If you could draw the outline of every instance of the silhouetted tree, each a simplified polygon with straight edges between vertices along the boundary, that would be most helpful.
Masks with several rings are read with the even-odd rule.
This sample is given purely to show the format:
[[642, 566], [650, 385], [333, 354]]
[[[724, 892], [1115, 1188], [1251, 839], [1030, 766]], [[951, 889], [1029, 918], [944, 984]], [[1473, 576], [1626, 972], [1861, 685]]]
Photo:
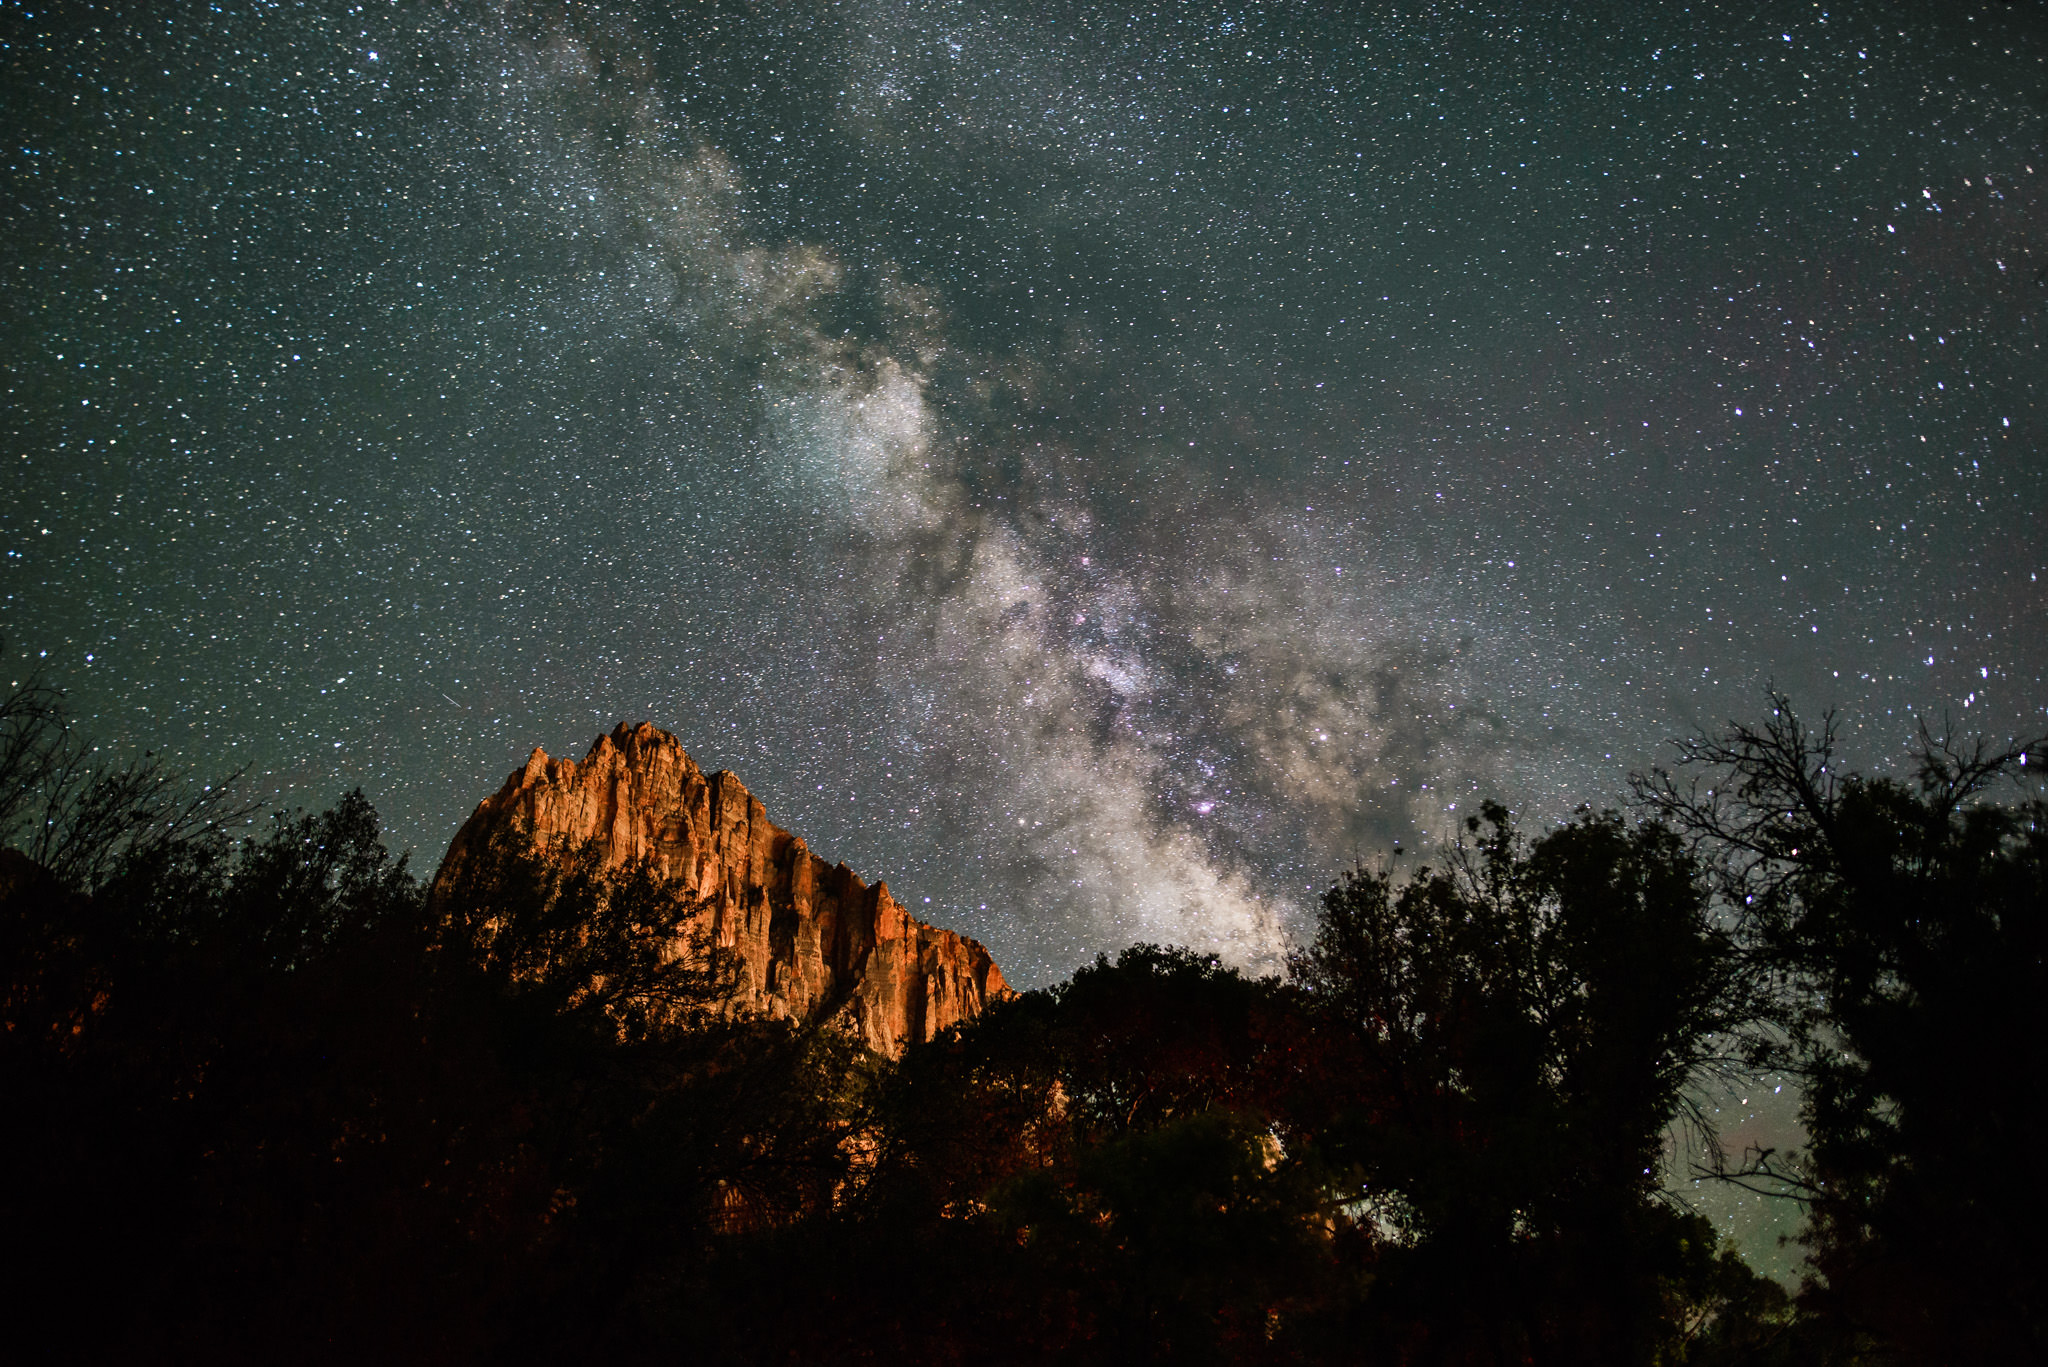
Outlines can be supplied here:
[[[1034, 1004], [1043, 1015], [1027, 1045], [1050, 1056], [1032, 1072], [1054, 1080], [1044, 1121], [1053, 1134], [1040, 1159], [979, 1194], [992, 1224], [1017, 1242], [1030, 1279], [1064, 1289], [1091, 1324], [1090, 1349], [1113, 1360], [1265, 1361], [1297, 1312], [1339, 1292], [1332, 1202], [1312, 1154], [1292, 1142], [1286, 1107], [1309, 1043], [1290, 994], [1275, 980], [1252, 978], [1189, 950], [1140, 945], [1084, 968]], [[965, 1051], [998, 1078], [1011, 1021], [1000, 1019], [962, 1034]]]
[[0, 1128], [0, 1156], [20, 1179], [0, 1193], [0, 1222], [30, 1258], [15, 1335], [59, 1330], [77, 1360], [469, 1359], [578, 1356], [645, 1342], [640, 1299], [705, 1262], [722, 1232], [795, 1220], [827, 1206], [863, 1162], [858, 1144], [865, 1063], [843, 1034], [728, 1016], [732, 964], [708, 947], [696, 902], [644, 866], [604, 871], [592, 850], [540, 849], [511, 833], [482, 847], [432, 899], [384, 848], [369, 803], [353, 793], [331, 812], [277, 819], [264, 835], [232, 845], [218, 829], [174, 840], [129, 840], [85, 889], [14, 852], [0, 873], [5, 982], [0, 1085], [18, 1122]]
[[81, 737], [72, 726], [61, 693], [36, 672], [0, 698], [0, 848], [10, 849], [30, 861], [17, 867], [18, 876], [30, 866], [74, 892], [89, 892], [133, 857], [170, 849], [203, 833], [240, 822], [254, 809], [234, 804], [230, 795], [240, 771], [219, 783], [195, 786], [151, 752], [122, 759]]
[[[910, 1051], [886, 1082], [875, 1125], [876, 1169], [850, 1200], [806, 1223], [739, 1246], [677, 1305], [672, 1323], [716, 1335], [706, 1354], [731, 1362], [1299, 1362], [1299, 1327], [1356, 1281], [1338, 1255], [1339, 1214], [1310, 1156], [1291, 1147], [1283, 1111], [1306, 1039], [1285, 986], [1245, 975], [1189, 950], [1140, 945], [1080, 969], [1069, 982], [993, 1005], [979, 1018]], [[792, 1297], [808, 1308], [802, 1317], [774, 1313]]]
[[1700, 1242], [1693, 1223], [1658, 1200], [1662, 1145], [1673, 1124], [1693, 1111], [1688, 1088], [1731, 1064], [1727, 1042], [1753, 1028], [1761, 1005], [1712, 909], [1701, 871], [1669, 829], [1593, 814], [1525, 843], [1500, 805], [1488, 803], [1446, 855], [1446, 866], [1399, 879], [1389, 871], [1356, 870], [1325, 895], [1317, 933], [1291, 970], [1329, 1028], [1341, 1031], [1355, 1061], [1355, 1082], [1323, 1130], [1322, 1148], [1382, 1231], [1377, 1333], [1407, 1340], [1404, 1360], [1640, 1363], [1674, 1350], [1684, 1307], [1702, 1293], [1689, 1285], [1687, 1245]]
[[[2048, 807], [1992, 801], [1991, 784], [2030, 773], [2034, 751], [1923, 736], [1915, 785], [1837, 773], [1832, 725], [1810, 734], [1782, 706], [1768, 723], [1688, 746], [1683, 769], [1638, 781], [1656, 820], [1587, 813], [1530, 841], [1488, 803], [1431, 868], [1353, 871], [1324, 896], [1315, 935], [1282, 978], [1252, 977], [1192, 951], [1139, 944], [886, 1061], [828, 1022], [768, 1022], [734, 1010], [737, 964], [711, 940], [708, 907], [645, 864], [606, 868], [599, 851], [502, 831], [465, 849], [429, 890], [390, 852], [361, 793], [232, 841], [218, 791], [184, 786], [152, 759], [114, 764], [65, 728], [60, 697], [33, 682], [0, 702], [0, 981], [1, 1220], [16, 1248], [11, 1335], [62, 1332], [48, 1357], [80, 1359], [849, 1362], [1596, 1363], [1992, 1362], [2042, 1357], [2041, 1197], [2018, 1178], [2020, 1149], [2048, 1118], [2021, 1065], [2041, 1050], [2048, 1007]], [[1810, 1204], [1812, 1277], [1794, 1305], [1658, 1184], [1673, 1127], [1705, 1129], [1699, 1087], [1764, 1065], [1801, 1072], [1813, 1149], [1801, 1162], [1763, 1154], [1743, 1172], [1793, 1184]]]
[[1750, 1174], [1785, 1181], [1809, 1202], [1807, 1245], [1814, 1275], [1801, 1300], [1849, 1343], [1868, 1342], [1878, 1360], [1924, 1363], [2007, 1362], [2048, 1359], [2048, 1260], [2040, 1250], [2048, 1207], [2020, 1160], [2048, 1121], [2048, 1105], [2030, 1070], [2048, 1047], [2048, 805], [2009, 785], [2037, 768], [2048, 744], [1969, 742], [1921, 730], [1911, 784], [1843, 770], [1833, 713], [1810, 731], [1777, 694], [1767, 720], [1683, 743], [1678, 766], [1637, 780], [1638, 794], [1711, 857], [1724, 897], [1742, 911], [1747, 949], [1780, 978], [1781, 1063], [1801, 1073], [1810, 1150], [1803, 1165], [1765, 1154]]

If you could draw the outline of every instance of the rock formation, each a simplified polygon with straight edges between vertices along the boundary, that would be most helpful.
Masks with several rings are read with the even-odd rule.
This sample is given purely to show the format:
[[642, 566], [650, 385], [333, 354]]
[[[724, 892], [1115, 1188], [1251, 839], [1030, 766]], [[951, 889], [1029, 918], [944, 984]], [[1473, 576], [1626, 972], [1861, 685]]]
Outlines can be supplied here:
[[736, 1008], [782, 1019], [837, 1014], [870, 1048], [894, 1056], [1010, 993], [997, 966], [980, 943], [917, 921], [892, 898], [884, 882], [868, 886], [843, 863], [830, 867], [801, 840], [767, 820], [764, 807], [727, 770], [705, 776], [674, 736], [643, 722], [599, 737], [582, 760], [552, 759], [538, 747], [495, 795], [484, 800], [454, 838], [437, 880], [444, 878], [470, 845], [504, 825], [529, 829], [541, 840], [597, 841], [609, 868], [647, 857], [659, 875], [679, 879], [704, 903], [715, 943], [734, 951], [741, 964]]

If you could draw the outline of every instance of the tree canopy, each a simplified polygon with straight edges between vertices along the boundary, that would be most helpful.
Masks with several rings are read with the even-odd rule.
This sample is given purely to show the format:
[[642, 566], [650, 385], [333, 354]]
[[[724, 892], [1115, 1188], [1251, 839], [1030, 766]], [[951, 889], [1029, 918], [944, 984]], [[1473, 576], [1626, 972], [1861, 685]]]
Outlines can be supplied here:
[[[362, 793], [232, 839], [227, 796], [190, 788], [147, 759], [117, 766], [71, 736], [54, 695], [30, 689], [0, 703], [0, 815], [13, 848], [0, 855], [0, 1083], [10, 1101], [0, 1219], [16, 1243], [16, 1335], [76, 1361], [385, 1359], [1499, 1364], [1986, 1363], [2043, 1358], [2040, 1196], [2015, 1173], [2044, 1105], [2022, 1069], [2044, 1044], [2044, 808], [2028, 781], [2042, 748], [1923, 735], [1911, 782], [1840, 772], [1832, 718], [1808, 731], [1781, 700], [1767, 721], [1687, 743], [1673, 768], [1638, 779], [1634, 814], [1589, 810], [1533, 836], [1488, 802], [1420, 869], [1360, 865], [1335, 880], [1285, 974], [1259, 977], [1182, 947], [1133, 945], [889, 1060], [866, 1054], [832, 1019], [770, 1023], [731, 1008], [736, 966], [708, 939], [702, 906], [651, 870], [502, 831], [425, 886], [388, 850]], [[1708, 1090], [1762, 1068], [1802, 1083], [1807, 1151], [1730, 1156], [1723, 1175], [1804, 1204], [1806, 1280], [1795, 1296], [1757, 1274], [1667, 1187], [1674, 1136], [1710, 1138]]]

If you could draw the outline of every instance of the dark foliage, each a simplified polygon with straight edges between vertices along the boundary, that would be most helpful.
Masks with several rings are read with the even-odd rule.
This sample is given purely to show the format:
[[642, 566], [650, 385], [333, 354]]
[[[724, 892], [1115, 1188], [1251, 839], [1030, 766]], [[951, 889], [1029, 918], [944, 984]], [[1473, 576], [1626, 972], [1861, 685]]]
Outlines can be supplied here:
[[[704, 1336], [710, 1360], [740, 1362], [1303, 1362], [1296, 1323], [1357, 1294], [1364, 1282], [1345, 1259], [1326, 1185], [1312, 1156], [1290, 1149], [1279, 1097], [1305, 1044], [1288, 991], [1184, 950], [1139, 946], [1080, 971], [1069, 983], [995, 1005], [979, 1020], [909, 1053], [886, 1086], [876, 1117], [874, 1170], [828, 1219], [751, 1240], [674, 1302], [672, 1323]], [[806, 1313], [778, 1313], [793, 1294]]]
[[1335, 1089], [1322, 1147], [1378, 1230], [1383, 1293], [1370, 1307], [1367, 1337], [1401, 1343], [1403, 1361], [1648, 1362], [1677, 1352], [1689, 1310], [1713, 1294], [1702, 1229], [1657, 1199], [1665, 1135], [1687, 1113], [1689, 1088], [1726, 1065], [1728, 1043], [1756, 1026], [1761, 1005], [1714, 916], [1700, 870], [1669, 830], [1591, 814], [1528, 845], [1515, 834], [1505, 809], [1487, 803], [1441, 871], [1425, 868], [1403, 881], [1384, 871], [1357, 870], [1326, 894], [1319, 932], [1292, 969], [1322, 1021], [1343, 1036], [1354, 1085]]
[[1801, 1301], [1838, 1344], [1882, 1362], [1981, 1363], [2048, 1360], [2048, 1259], [2040, 1251], [2048, 1210], [2038, 1185], [2018, 1178], [2017, 1157], [2048, 1122], [2048, 1105], [2027, 1071], [2048, 1047], [2048, 804], [1992, 801], [1998, 787], [2029, 776], [2048, 743], [1995, 745], [1921, 733], [1913, 784], [1842, 772], [1832, 715], [1812, 732], [1777, 697], [1769, 720], [1687, 744], [1678, 773], [1655, 773], [1638, 784], [1643, 796], [1713, 857], [1726, 899], [1743, 909], [1746, 948], [1779, 982], [1782, 1064], [1803, 1074], [1810, 1150], [1803, 1160], [1753, 1154], [1745, 1179], [1789, 1188], [1809, 1202], [1812, 1279]]
[[785, 1222], [825, 1206], [852, 1169], [864, 1065], [838, 1034], [723, 1018], [730, 968], [689, 933], [694, 906], [642, 869], [600, 873], [593, 855], [501, 839], [431, 898], [384, 849], [369, 804], [353, 793], [330, 813], [278, 820], [266, 835], [232, 846], [217, 829], [175, 841], [130, 841], [89, 891], [12, 852], [0, 892], [5, 978], [0, 1080], [12, 1119], [0, 1134], [11, 1182], [0, 1197], [0, 1224], [26, 1258], [10, 1284], [10, 1336], [67, 1360], [419, 1360], [577, 1356], [638, 1338], [636, 1298], [701, 1259], [719, 1231]]
[[[2022, 753], [1927, 739], [1917, 787], [1834, 773], [1830, 731], [1809, 735], [1788, 714], [1687, 751], [1710, 780], [1643, 779], [1655, 821], [1588, 813], [1531, 841], [1489, 803], [1431, 869], [1353, 871], [1324, 896], [1315, 935], [1282, 978], [1257, 978], [1185, 949], [1137, 945], [889, 1061], [865, 1056], [837, 1026], [743, 1020], [727, 1010], [737, 968], [707, 940], [705, 908], [649, 871], [505, 833], [464, 852], [429, 890], [388, 854], [362, 795], [231, 842], [218, 793], [190, 791], [152, 764], [105, 766], [64, 729], [56, 695], [31, 688], [0, 704], [0, 812], [17, 847], [0, 854], [0, 1074], [11, 1337], [50, 1360], [1084, 1363], [1743, 1364], [2027, 1361], [2041, 1356], [2040, 1196], [2013, 1180], [2018, 1147], [2044, 1120], [2015, 1063], [2043, 1045], [2043, 807], [1985, 801], [1991, 781], [2023, 772]], [[1806, 1081], [1810, 1155], [1750, 1155], [1733, 1179], [1790, 1186], [1810, 1204], [1811, 1281], [1796, 1300], [1753, 1273], [1659, 1185], [1670, 1136], [1703, 1125], [1700, 1088], [1759, 1066], [1798, 1068]]]

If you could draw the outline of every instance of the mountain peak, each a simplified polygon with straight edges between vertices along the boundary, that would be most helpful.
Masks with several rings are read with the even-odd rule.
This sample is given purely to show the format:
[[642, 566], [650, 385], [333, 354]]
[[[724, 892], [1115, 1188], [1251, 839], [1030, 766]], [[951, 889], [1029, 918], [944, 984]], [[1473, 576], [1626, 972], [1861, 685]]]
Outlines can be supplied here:
[[705, 775], [675, 736], [644, 721], [598, 736], [581, 761], [551, 758], [538, 746], [495, 795], [485, 798], [454, 838], [436, 881], [444, 880], [473, 844], [502, 828], [529, 829], [537, 840], [597, 841], [607, 868], [647, 859], [661, 877], [680, 880], [704, 904], [705, 930], [742, 962], [737, 1009], [780, 1019], [838, 1015], [869, 1048], [894, 1056], [1011, 993], [995, 963], [980, 943], [912, 918], [880, 880], [870, 887], [844, 864], [829, 865], [798, 838], [768, 820], [764, 808], [728, 770]]

